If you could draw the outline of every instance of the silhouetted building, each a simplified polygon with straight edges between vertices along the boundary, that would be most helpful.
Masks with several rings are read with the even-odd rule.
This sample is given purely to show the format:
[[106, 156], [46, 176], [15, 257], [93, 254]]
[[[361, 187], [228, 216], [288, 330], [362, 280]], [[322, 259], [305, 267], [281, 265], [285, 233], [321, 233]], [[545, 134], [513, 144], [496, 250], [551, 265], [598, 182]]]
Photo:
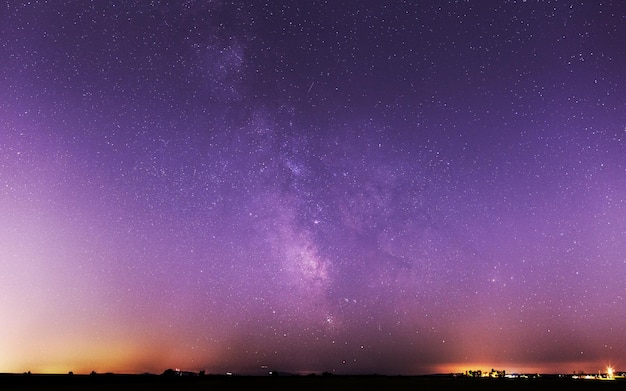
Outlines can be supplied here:
[[502, 378], [506, 376], [505, 370], [499, 371], [492, 368], [490, 372], [489, 373], [489, 377], [492, 378]]

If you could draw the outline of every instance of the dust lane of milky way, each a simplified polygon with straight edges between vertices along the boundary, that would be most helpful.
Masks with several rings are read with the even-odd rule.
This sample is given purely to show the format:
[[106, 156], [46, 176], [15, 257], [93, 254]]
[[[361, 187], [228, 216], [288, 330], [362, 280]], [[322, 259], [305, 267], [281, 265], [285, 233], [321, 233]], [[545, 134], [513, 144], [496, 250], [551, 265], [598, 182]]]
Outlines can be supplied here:
[[626, 49], [626, 5], [619, 1], [270, 1], [154, 1], [5, 1], [0, 14], [0, 372], [161, 372], [167, 368], [257, 374], [271, 369], [294, 373], [415, 374], [497, 368], [513, 372], [594, 372], [611, 365], [626, 370], [626, 147]]

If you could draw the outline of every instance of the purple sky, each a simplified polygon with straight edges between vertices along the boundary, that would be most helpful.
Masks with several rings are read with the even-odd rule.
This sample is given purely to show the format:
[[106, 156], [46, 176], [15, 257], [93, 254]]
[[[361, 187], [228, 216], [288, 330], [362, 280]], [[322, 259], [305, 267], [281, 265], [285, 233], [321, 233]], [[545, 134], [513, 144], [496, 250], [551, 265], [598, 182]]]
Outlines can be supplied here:
[[168, 368], [244, 373], [267, 371], [404, 374], [498, 368], [513, 372], [599, 371], [610, 364], [626, 370], [626, 4], [620, 1], [257, 1], [6, 1], [0, 8], [0, 372], [161, 372]]

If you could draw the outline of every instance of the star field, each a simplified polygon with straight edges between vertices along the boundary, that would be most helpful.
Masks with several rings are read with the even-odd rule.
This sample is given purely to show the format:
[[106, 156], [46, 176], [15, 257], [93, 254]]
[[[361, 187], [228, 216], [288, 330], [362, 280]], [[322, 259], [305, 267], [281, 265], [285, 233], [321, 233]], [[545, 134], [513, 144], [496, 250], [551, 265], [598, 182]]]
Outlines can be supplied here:
[[596, 372], [610, 364], [624, 368], [626, 312], [626, 54], [626, 6], [619, 1], [308, 1], [304, 2], [156, 1], [96, 2], [8, 1], [0, 7], [0, 286], [0, 372], [161, 372], [168, 368], [257, 374], [271, 369], [297, 373], [416, 374], [498, 368], [513, 372]]

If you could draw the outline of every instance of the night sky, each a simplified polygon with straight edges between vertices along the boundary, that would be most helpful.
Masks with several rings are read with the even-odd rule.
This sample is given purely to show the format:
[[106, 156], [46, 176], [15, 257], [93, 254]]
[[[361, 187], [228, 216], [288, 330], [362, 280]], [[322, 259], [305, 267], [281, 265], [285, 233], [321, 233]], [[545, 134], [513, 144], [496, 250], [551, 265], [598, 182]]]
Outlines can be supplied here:
[[210, 373], [329, 372], [340, 374], [417, 374], [497, 368], [512, 372], [594, 372], [611, 365], [626, 370], [626, 3], [621, 1], [378, 1], [15, 1], [0, 3], [0, 372], [159, 373], [170, 367]]

